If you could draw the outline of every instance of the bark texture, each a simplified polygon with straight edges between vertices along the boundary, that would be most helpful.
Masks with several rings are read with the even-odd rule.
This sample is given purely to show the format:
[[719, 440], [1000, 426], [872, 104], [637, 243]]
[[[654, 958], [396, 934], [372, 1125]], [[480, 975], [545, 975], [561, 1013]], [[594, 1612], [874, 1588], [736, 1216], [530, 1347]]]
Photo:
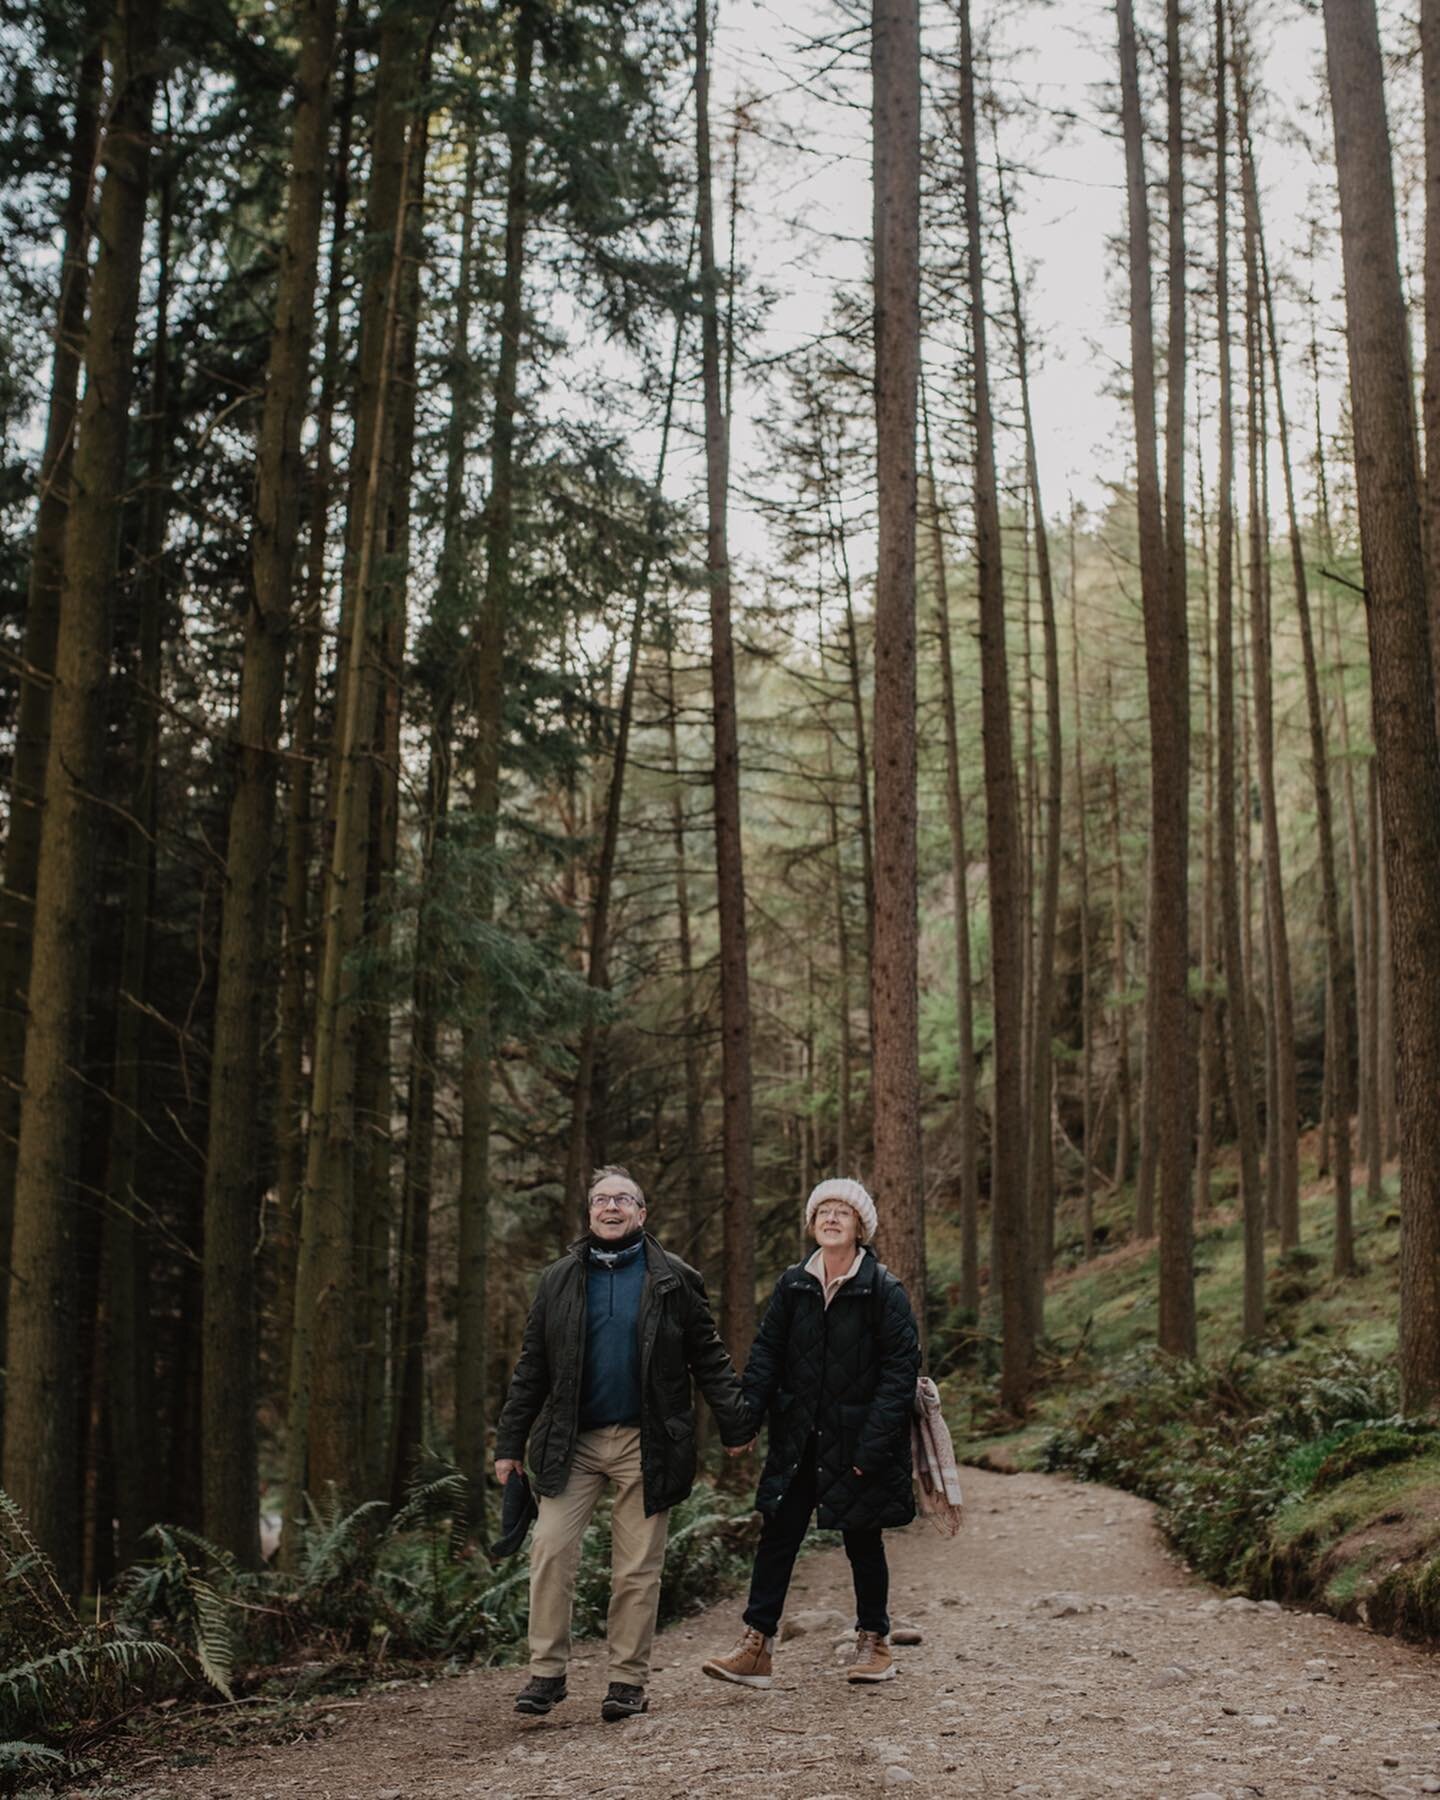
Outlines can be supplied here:
[[85, 392], [79, 411], [65, 549], [36, 893], [11, 1250], [12, 1290], [6, 1337], [7, 1403], [2, 1484], [25, 1513], [65, 1587], [74, 1589], [79, 1575], [80, 1387], [77, 1261], [85, 1213], [78, 1187], [78, 1104], [93, 924], [91, 902], [104, 697], [112, 644], [118, 525], [125, 486], [133, 357], [151, 158], [150, 140], [159, 16], [156, 0], [119, 0], [112, 34], [113, 96], [104, 142], [97, 253], [85, 345]]
[[696, 0], [697, 169], [707, 516], [706, 565], [710, 609], [716, 863], [720, 938], [722, 1131], [724, 1267], [721, 1289], [721, 1333], [734, 1362], [743, 1363], [755, 1331], [755, 1256], [748, 952], [740, 799], [740, 768], [727, 511], [729, 476], [729, 423], [723, 395], [718, 271], [715, 257], [709, 114], [709, 21], [706, 0]]
[[1374, 727], [1395, 968], [1396, 1025], [1404, 1080], [1401, 1102], [1401, 1272], [1400, 1361], [1403, 1405], [1414, 1412], [1440, 1400], [1440, 754], [1437, 743], [1405, 315], [1399, 271], [1392, 172], [1379, 40], [1373, 0], [1326, 0], [1324, 14], [1339, 186], [1357, 484], [1372, 670]]

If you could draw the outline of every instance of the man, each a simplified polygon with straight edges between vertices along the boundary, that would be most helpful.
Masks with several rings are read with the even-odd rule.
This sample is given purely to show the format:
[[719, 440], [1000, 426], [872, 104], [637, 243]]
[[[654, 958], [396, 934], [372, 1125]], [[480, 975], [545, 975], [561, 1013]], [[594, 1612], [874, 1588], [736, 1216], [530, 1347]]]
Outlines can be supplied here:
[[582, 1537], [603, 1486], [613, 1484], [611, 1597], [607, 1627], [611, 1679], [601, 1715], [610, 1722], [648, 1711], [646, 1686], [658, 1608], [669, 1509], [690, 1493], [697, 1463], [692, 1374], [713, 1411], [728, 1453], [737, 1454], [754, 1440], [737, 1375], [716, 1331], [700, 1275], [647, 1234], [644, 1192], [625, 1168], [613, 1164], [595, 1170], [587, 1196], [588, 1233], [541, 1273], [510, 1389], [497, 1426], [495, 1478], [500, 1485], [521, 1466], [527, 1449], [539, 1510], [532, 1544], [529, 1629], [530, 1677], [516, 1700], [517, 1713], [544, 1714], [565, 1697], [572, 1605]]

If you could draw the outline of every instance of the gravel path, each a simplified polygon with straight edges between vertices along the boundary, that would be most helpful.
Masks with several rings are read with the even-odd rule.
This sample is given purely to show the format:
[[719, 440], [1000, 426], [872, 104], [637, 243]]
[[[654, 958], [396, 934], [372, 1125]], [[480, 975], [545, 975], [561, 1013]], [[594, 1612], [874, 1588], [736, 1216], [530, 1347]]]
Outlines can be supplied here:
[[1055, 1800], [1114, 1794], [1185, 1799], [1362, 1795], [1394, 1800], [1440, 1792], [1440, 1665], [1428, 1654], [1318, 1616], [1220, 1597], [1188, 1578], [1164, 1551], [1142, 1501], [1054, 1478], [966, 1472], [967, 1528], [953, 1544], [922, 1525], [890, 1537], [894, 1615], [922, 1628], [922, 1645], [898, 1650], [900, 1678], [872, 1690], [850, 1690], [838, 1673], [836, 1641], [849, 1618], [848, 1566], [837, 1549], [800, 1563], [788, 1620], [809, 1627], [777, 1648], [775, 1688], [759, 1695], [700, 1677], [698, 1661], [734, 1641], [737, 1607], [731, 1601], [669, 1630], [658, 1643], [649, 1717], [605, 1726], [597, 1713], [607, 1678], [602, 1651], [586, 1644], [571, 1671], [570, 1699], [546, 1720], [520, 1721], [509, 1708], [523, 1671], [483, 1671], [429, 1686], [407, 1685], [344, 1708], [317, 1703], [326, 1732], [308, 1743], [230, 1752], [206, 1770], [151, 1771], [150, 1800], [458, 1800], [462, 1796], [675, 1800], [712, 1796], [834, 1800], [883, 1788], [928, 1795], [1033, 1795]]

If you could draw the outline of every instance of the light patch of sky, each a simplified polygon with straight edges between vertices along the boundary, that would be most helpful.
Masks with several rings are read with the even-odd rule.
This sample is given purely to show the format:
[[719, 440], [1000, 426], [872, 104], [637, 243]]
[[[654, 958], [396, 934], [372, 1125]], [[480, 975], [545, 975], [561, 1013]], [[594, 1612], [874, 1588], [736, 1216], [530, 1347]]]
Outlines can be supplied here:
[[[1102, 0], [1060, 0], [1047, 7], [977, 9], [977, 29], [1000, 100], [1014, 109], [1001, 128], [1005, 159], [1019, 166], [1015, 231], [1033, 343], [1032, 397], [1046, 510], [1058, 513], [1071, 499], [1100, 508], [1131, 465], [1131, 425], [1122, 377], [1130, 359], [1123, 270], [1124, 191], [1120, 141], [1107, 109], [1116, 66], [1114, 10]], [[771, 369], [824, 331], [837, 292], [866, 282], [871, 209], [868, 70], [864, 37], [852, 28], [842, 51], [834, 43], [848, 21], [828, 0], [719, 0], [711, 106], [718, 141], [733, 99], [760, 96], [758, 140], [744, 146], [739, 260], [749, 281], [773, 297], [763, 320], [743, 346], [752, 369]], [[1318, 16], [1300, 9], [1277, 16], [1259, 48], [1264, 137], [1258, 151], [1272, 266], [1290, 266], [1301, 288], [1310, 280], [1304, 219], [1328, 181], [1294, 127], [1316, 136], [1316, 97], [1323, 98], [1323, 39]], [[757, 420], [762, 407], [756, 376], [738, 374], [732, 429], [732, 553], [752, 578], [774, 562], [765, 520], [744, 492], [762, 485], [767, 449]], [[1191, 239], [1208, 250], [1213, 231], [1208, 174], [1191, 163]], [[945, 7], [930, 6], [924, 20], [926, 47], [954, 64], [954, 25]], [[1338, 298], [1340, 273], [1333, 243], [1325, 243], [1314, 279], [1323, 304]], [[693, 439], [673, 464], [672, 484], [694, 494], [700, 482], [699, 446]], [[1291, 413], [1311, 407], [1298, 350]], [[1321, 398], [1331, 427], [1339, 412], [1338, 365]], [[717, 143], [717, 215], [724, 211], [725, 149]], [[1212, 131], [1208, 104], [1188, 126], [1202, 144]], [[1298, 322], [1299, 296], [1280, 294], [1281, 321]], [[1156, 270], [1157, 325], [1163, 322], [1162, 270]], [[1005, 304], [995, 270], [992, 313]], [[1152, 151], [1152, 181], [1163, 176], [1161, 155]], [[1234, 294], [1241, 298], [1237, 230]], [[933, 65], [927, 81], [954, 80]]]

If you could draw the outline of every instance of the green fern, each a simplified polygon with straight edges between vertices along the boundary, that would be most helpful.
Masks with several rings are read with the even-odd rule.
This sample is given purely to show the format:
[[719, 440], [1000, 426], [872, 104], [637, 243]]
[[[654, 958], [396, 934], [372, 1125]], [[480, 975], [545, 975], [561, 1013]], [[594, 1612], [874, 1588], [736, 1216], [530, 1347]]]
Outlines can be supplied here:
[[73, 1712], [76, 1689], [97, 1679], [103, 1673], [111, 1669], [129, 1682], [145, 1668], [172, 1661], [183, 1670], [183, 1661], [174, 1649], [152, 1640], [112, 1639], [104, 1642], [82, 1641], [0, 1671], [0, 1716], [16, 1721], [43, 1722], [51, 1703], [63, 1702], [66, 1710]]
[[15, 1740], [0, 1742], [0, 1775], [35, 1774], [48, 1771], [57, 1772], [67, 1762], [64, 1753], [51, 1747], [27, 1741]]
[[195, 1605], [194, 1649], [204, 1677], [228, 1700], [234, 1699], [231, 1683], [235, 1657], [227, 1602], [209, 1583], [193, 1576], [190, 1583]]
[[227, 1699], [233, 1699], [232, 1680], [236, 1657], [228, 1599], [209, 1576], [213, 1564], [225, 1589], [233, 1588], [240, 1574], [234, 1557], [186, 1528], [156, 1524], [145, 1535], [159, 1547], [157, 1556], [131, 1573], [121, 1599], [121, 1616], [134, 1623], [162, 1616], [183, 1629], [204, 1677]]
[[332, 1503], [328, 1518], [322, 1515], [307, 1497], [313, 1525], [306, 1535], [302, 1558], [302, 1580], [298, 1595], [302, 1598], [320, 1589], [354, 1577], [360, 1569], [371, 1565], [378, 1546], [379, 1534], [371, 1534], [367, 1528], [371, 1522], [388, 1511], [387, 1503], [377, 1500], [365, 1502], [344, 1514], [337, 1503]]
[[79, 1621], [61, 1584], [54, 1566], [35, 1538], [17, 1502], [4, 1490], [0, 1488], [0, 1556], [3, 1560], [5, 1579], [16, 1584], [26, 1592], [39, 1615], [54, 1633], [66, 1635], [79, 1629]]
[[423, 1474], [412, 1481], [404, 1504], [387, 1524], [384, 1535], [388, 1539], [423, 1525], [431, 1526], [466, 1516], [468, 1512], [468, 1482], [458, 1469], [442, 1465], [442, 1472], [427, 1479]]

